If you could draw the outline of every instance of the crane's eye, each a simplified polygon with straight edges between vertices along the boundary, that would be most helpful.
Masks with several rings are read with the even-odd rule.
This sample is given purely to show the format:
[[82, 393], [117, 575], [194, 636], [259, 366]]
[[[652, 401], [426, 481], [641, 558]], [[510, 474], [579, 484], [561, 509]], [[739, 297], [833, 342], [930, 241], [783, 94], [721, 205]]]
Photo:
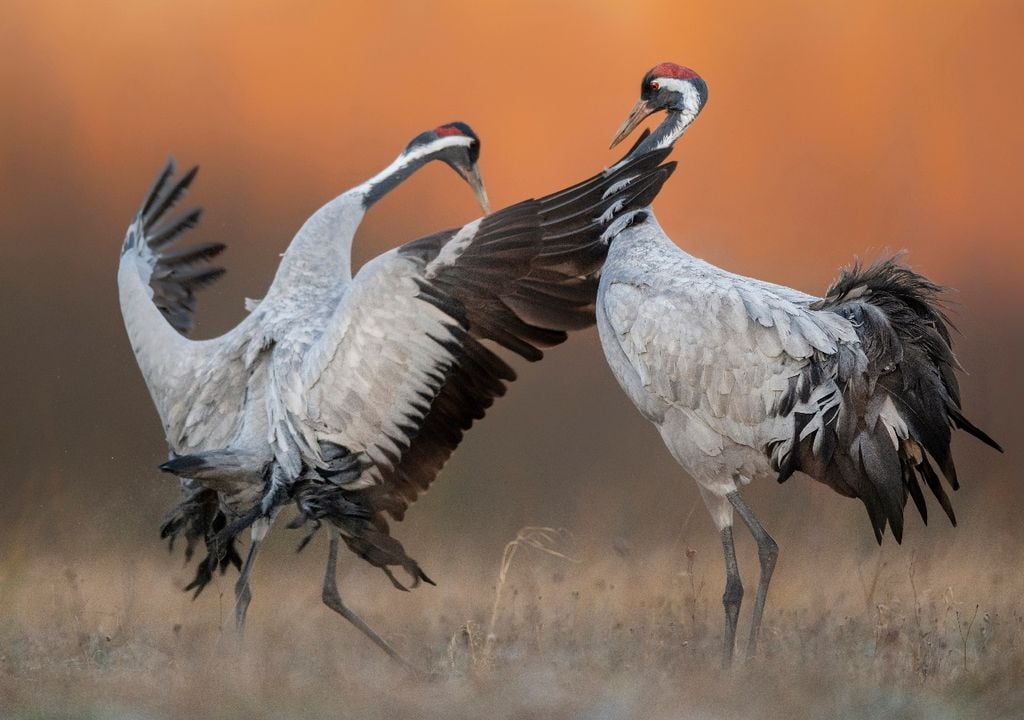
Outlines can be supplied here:
[[660, 90], [660, 83], [657, 81], [651, 81], [650, 86], [651, 90], [656, 91]]

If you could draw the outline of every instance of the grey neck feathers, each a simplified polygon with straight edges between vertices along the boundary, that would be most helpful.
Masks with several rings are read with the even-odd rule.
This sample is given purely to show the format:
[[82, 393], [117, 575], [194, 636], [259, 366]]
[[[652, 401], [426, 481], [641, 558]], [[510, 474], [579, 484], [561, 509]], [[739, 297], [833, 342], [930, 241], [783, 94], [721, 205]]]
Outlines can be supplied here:
[[305, 297], [334, 296], [351, 276], [351, 248], [354, 234], [367, 209], [432, 158], [428, 156], [403, 153], [385, 169], [369, 180], [328, 202], [309, 218], [295, 237], [284, 255], [267, 296], [271, 300], [279, 296], [301, 295]]

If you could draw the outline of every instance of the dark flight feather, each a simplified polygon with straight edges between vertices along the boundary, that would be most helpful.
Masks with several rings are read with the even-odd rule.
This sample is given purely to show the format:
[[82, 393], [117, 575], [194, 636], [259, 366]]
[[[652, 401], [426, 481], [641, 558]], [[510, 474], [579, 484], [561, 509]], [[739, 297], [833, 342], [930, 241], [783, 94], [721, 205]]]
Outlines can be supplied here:
[[[483, 344], [487, 340], [532, 362], [543, 359], [543, 349], [565, 342], [569, 332], [593, 325], [597, 285], [596, 271], [603, 264], [608, 245], [600, 238], [607, 225], [599, 221], [609, 208], [618, 205], [609, 220], [648, 204], [674, 169], [674, 163], [661, 164], [669, 151], [661, 151], [642, 156], [572, 187], [536, 200], [527, 200], [483, 218], [475, 232], [454, 261], [430, 267], [458, 230], [448, 230], [408, 243], [399, 249], [400, 254], [421, 264], [427, 273], [421, 287], [421, 298], [458, 320], [466, 330], [447, 375], [394, 467], [379, 469], [390, 516], [401, 521], [407, 507], [426, 491], [474, 421], [481, 419], [515, 376], [513, 369], [493, 350]], [[633, 175], [636, 179], [605, 198], [610, 187]], [[374, 508], [384, 507], [379, 495], [369, 501]]]
[[188, 335], [194, 326], [195, 292], [213, 283], [225, 273], [225, 268], [212, 265], [209, 261], [221, 253], [226, 246], [220, 243], [207, 243], [171, 251], [167, 250], [179, 240], [181, 235], [198, 224], [203, 210], [196, 208], [168, 221], [165, 216], [186, 193], [198, 171], [198, 167], [193, 167], [175, 183], [169, 184], [176, 170], [175, 162], [171, 158], [158, 176], [140, 209], [126, 239], [122, 253], [134, 252], [150, 266], [149, 284], [153, 291], [153, 302], [171, 326], [184, 335]]

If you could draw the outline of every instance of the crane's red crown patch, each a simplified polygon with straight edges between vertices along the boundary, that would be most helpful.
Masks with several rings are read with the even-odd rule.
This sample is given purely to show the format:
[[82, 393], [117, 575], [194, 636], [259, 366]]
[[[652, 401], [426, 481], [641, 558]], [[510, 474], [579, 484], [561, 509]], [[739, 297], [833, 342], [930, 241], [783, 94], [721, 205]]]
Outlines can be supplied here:
[[691, 79], [699, 77], [697, 73], [690, 69], [670, 62], [666, 62], [655, 66], [648, 74], [651, 77], [665, 77], [683, 80]]
[[433, 131], [440, 137], [461, 135], [466, 136], [467, 134], [465, 131], [454, 124], [447, 124], [438, 127]]

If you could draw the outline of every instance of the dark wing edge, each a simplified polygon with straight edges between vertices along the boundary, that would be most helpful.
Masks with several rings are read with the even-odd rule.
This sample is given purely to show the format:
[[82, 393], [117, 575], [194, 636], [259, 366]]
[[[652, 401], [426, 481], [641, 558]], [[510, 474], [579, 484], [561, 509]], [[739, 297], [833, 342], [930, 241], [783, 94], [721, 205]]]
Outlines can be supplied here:
[[169, 219], [168, 212], [182, 199], [198, 172], [198, 165], [192, 168], [176, 181], [171, 181], [177, 169], [174, 159], [170, 158], [157, 178], [132, 222], [122, 247], [122, 255], [132, 253], [150, 268], [149, 284], [153, 292], [152, 300], [171, 326], [183, 335], [188, 335], [193, 328], [196, 303], [195, 292], [218, 280], [225, 272], [224, 268], [211, 264], [210, 260], [221, 253], [227, 247], [221, 243], [204, 243], [177, 249], [173, 248], [187, 230], [197, 225], [202, 215], [202, 208], [196, 208]]
[[458, 231], [446, 231], [403, 245], [398, 252], [423, 264], [424, 272], [420, 297], [458, 321], [467, 331], [444, 381], [397, 464], [383, 472], [384, 510], [400, 521], [409, 505], [425, 492], [474, 422], [480, 419], [516, 377], [514, 370], [483, 341], [490, 341], [534, 363], [543, 358], [542, 348], [564, 343], [570, 331], [593, 325], [598, 274], [607, 253], [608, 241], [602, 236], [611, 223], [625, 219], [641, 223], [646, 217], [637, 211], [648, 206], [675, 168], [675, 163], [661, 164], [670, 151], [664, 150], [638, 157], [618, 168], [537, 200], [526, 200], [482, 219], [476, 231], [453, 262], [440, 262], [439, 257]]
[[[899, 262], [899, 256], [882, 259], [866, 269], [858, 262], [845, 270], [813, 309], [837, 313], [854, 324], [861, 346], [841, 345], [833, 357], [816, 356], [793, 381], [780, 403], [780, 415], [794, 414], [793, 450], [777, 461], [780, 483], [799, 470], [823, 482], [841, 494], [862, 499], [879, 543], [888, 524], [897, 542], [902, 541], [903, 511], [909, 495], [926, 524], [927, 511], [921, 480], [927, 486], [955, 527], [957, 518], [933, 465], [937, 466], [951, 488], [957, 491], [959, 482], [950, 446], [952, 429], [962, 429], [1002, 453], [1002, 447], [963, 416], [956, 372], [961, 368], [953, 353], [949, 322], [940, 303], [944, 289]], [[820, 427], [806, 431], [814, 416], [792, 411], [797, 401], [807, 402], [812, 388], [831, 375], [841, 396], [822, 416]]]

